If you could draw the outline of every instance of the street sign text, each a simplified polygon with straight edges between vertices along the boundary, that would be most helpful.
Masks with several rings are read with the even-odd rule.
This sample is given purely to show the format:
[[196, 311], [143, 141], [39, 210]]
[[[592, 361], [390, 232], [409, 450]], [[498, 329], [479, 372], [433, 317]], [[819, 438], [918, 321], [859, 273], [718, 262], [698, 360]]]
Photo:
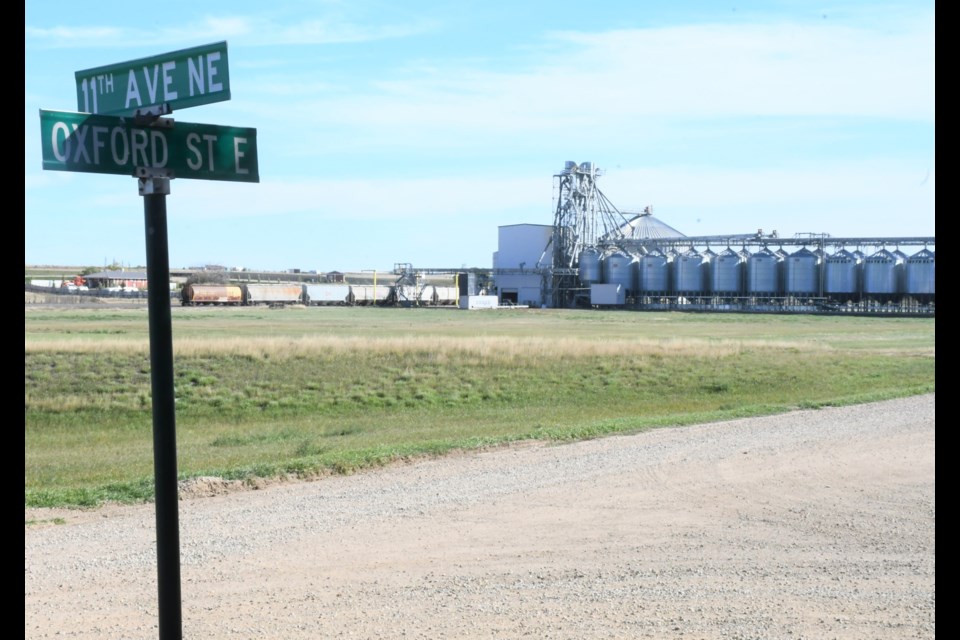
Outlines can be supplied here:
[[114, 116], [40, 110], [43, 169], [110, 174], [250, 182], [259, 182], [256, 129], [181, 122], [176, 122], [169, 126], [136, 124], [132, 118]]
[[230, 99], [229, 76], [226, 41], [146, 58], [75, 72], [78, 112], [117, 115], [133, 115], [138, 111], [144, 113], [153, 110], [163, 114], [176, 109], [222, 101]]

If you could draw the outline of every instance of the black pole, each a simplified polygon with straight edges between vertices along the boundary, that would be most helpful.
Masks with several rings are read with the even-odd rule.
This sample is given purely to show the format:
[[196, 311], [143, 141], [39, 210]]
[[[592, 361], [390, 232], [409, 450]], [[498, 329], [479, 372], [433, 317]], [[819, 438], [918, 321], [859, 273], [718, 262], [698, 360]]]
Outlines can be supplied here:
[[147, 270], [149, 327], [153, 420], [159, 612], [159, 640], [180, 640], [182, 636], [180, 573], [175, 408], [169, 265], [165, 198], [170, 192], [170, 178], [139, 178], [139, 190], [144, 199]]

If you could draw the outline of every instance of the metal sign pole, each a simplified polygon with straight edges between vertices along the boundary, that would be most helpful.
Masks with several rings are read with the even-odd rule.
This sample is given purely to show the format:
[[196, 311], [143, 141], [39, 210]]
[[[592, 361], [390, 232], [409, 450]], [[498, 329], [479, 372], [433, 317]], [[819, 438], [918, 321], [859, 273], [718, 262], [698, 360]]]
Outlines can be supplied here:
[[139, 193], [144, 197], [152, 397], [153, 421], [159, 612], [159, 640], [182, 640], [178, 502], [174, 382], [167, 224], [166, 219], [166, 197], [170, 192], [170, 178], [139, 177]]

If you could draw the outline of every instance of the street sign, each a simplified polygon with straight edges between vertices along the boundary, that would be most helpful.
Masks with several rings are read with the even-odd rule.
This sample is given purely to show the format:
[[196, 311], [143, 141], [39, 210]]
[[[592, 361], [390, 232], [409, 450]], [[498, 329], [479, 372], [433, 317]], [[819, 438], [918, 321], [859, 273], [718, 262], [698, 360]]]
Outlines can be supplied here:
[[140, 124], [127, 117], [44, 110], [40, 109], [43, 169], [51, 170], [113, 174], [142, 177], [160, 177], [249, 182], [259, 182], [256, 129], [181, 122], [174, 122], [170, 119], [161, 119], [152, 126]]
[[78, 112], [117, 115], [134, 115], [138, 112], [159, 115], [167, 114], [177, 109], [223, 101], [230, 99], [229, 77], [226, 41], [149, 57], [75, 72], [78, 106]]

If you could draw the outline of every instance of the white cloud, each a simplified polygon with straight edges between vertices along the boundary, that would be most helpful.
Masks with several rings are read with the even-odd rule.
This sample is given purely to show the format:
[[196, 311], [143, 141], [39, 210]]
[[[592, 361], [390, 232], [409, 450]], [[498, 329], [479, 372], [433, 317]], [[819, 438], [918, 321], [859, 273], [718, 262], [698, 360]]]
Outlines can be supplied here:
[[574, 149], [607, 137], [620, 140], [634, 136], [641, 142], [660, 120], [773, 116], [830, 116], [933, 121], [934, 51], [931, 35], [923, 24], [909, 32], [875, 32], [840, 26], [804, 25], [735, 25], [626, 30], [592, 34], [555, 34], [552, 39], [570, 45], [562, 54], [554, 48], [507, 71], [491, 71], [453, 61], [434, 61], [420, 71], [408, 67], [403, 78], [384, 76], [368, 84], [347, 88], [321, 84], [311, 93], [309, 79], [301, 77], [286, 87], [280, 79], [256, 84], [264, 98], [287, 97], [282, 114], [273, 103], [247, 101], [246, 109], [264, 120], [266, 131], [271, 120], [306, 123], [297, 143], [337, 145], [341, 136], [353, 145], [372, 138], [377, 144], [433, 148], [488, 142], [491, 136], [530, 141], [531, 146], [544, 137], [567, 139]]
[[437, 24], [432, 20], [420, 20], [407, 24], [366, 24], [353, 22], [335, 17], [325, 20], [298, 20], [293, 27], [273, 21], [268, 15], [218, 15], [204, 16], [187, 23], [149, 28], [138, 28], [107, 26], [85, 26], [25, 27], [25, 37], [33, 47], [52, 49], [91, 47], [127, 48], [149, 46], [193, 46], [198, 42], [209, 42], [228, 39], [235, 44], [247, 47], [272, 46], [319, 45], [341, 43], [356, 43], [408, 37], [437, 29]]

